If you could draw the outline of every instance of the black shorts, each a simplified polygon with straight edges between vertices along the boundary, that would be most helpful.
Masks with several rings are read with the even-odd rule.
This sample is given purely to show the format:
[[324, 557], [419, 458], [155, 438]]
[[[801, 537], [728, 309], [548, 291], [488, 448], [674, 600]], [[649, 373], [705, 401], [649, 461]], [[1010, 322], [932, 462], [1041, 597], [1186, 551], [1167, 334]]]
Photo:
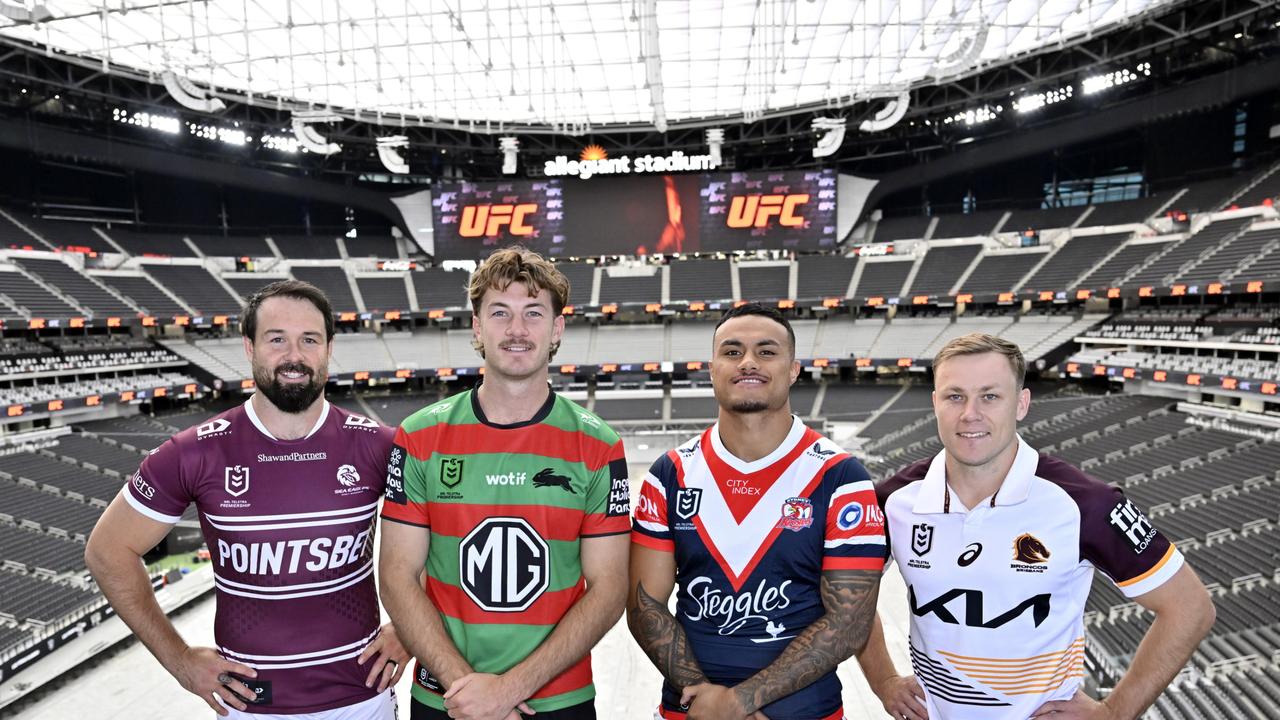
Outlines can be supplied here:
[[[523, 718], [532, 718], [536, 720], [596, 720], [596, 714], [593, 699], [580, 704], [553, 711], [540, 711], [531, 716], [520, 715]], [[445, 711], [437, 710], [418, 701], [412, 701], [409, 720], [449, 720], [449, 717]]]

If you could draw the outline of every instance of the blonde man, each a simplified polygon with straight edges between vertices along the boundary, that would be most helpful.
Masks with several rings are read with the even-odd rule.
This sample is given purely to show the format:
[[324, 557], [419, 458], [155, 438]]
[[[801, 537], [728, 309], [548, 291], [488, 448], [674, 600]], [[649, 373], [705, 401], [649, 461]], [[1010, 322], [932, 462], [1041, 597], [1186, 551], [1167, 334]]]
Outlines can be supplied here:
[[[935, 356], [933, 404], [944, 449], [936, 457], [911, 464], [876, 489], [887, 521], [888, 548], [907, 582], [911, 614], [910, 647], [914, 676], [899, 677], [888, 655], [879, 618], [859, 661], [875, 693], [893, 717], [913, 720], [979, 718], [986, 720], [1037, 717], [1130, 720], [1144, 712], [1182, 667], [1214, 621], [1214, 609], [1207, 591], [1178, 551], [1118, 489], [1095, 480], [1062, 460], [1038, 453], [1018, 436], [1015, 424], [1028, 414], [1031, 392], [1023, 386], [1025, 361], [1017, 345], [988, 334], [970, 334], [951, 341]], [[1128, 597], [1155, 613], [1156, 619], [1134, 657], [1128, 673], [1102, 703], [1083, 694], [1084, 610], [1096, 566]]]
[[[389, 464], [380, 563], [381, 586], [389, 614], [403, 627], [402, 639], [417, 658], [411, 717], [501, 720], [535, 712], [540, 720], [576, 720], [595, 717], [589, 651], [620, 616], [625, 602], [630, 492], [622, 445], [616, 433], [595, 415], [549, 390], [548, 364], [565, 332], [562, 311], [569, 299], [569, 282], [551, 263], [523, 247], [497, 251], [476, 270], [469, 285], [474, 345], [484, 361], [484, 382], [478, 387], [432, 405], [407, 418], [397, 433]], [[425, 566], [426, 593], [420, 578]]]

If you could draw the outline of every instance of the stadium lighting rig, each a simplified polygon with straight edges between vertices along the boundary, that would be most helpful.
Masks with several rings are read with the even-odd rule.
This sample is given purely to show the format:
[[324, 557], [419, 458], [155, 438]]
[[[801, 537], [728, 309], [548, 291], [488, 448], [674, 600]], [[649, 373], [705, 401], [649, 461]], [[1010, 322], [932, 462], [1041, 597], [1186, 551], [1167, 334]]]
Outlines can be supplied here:
[[1144, 61], [1131, 70], [1127, 68], [1099, 75], [1086, 78], [1081, 82], [1081, 91], [1085, 96], [1140, 80], [1151, 75], [1151, 64]]
[[408, 147], [409, 143], [407, 136], [398, 135], [377, 138], [377, 151], [381, 162], [388, 171], [395, 174], [408, 174], [410, 170], [408, 165], [399, 153], [398, 149]]
[[220, 111], [226, 107], [222, 100], [213, 96], [209, 91], [198, 87], [187, 78], [176, 74], [171, 70], [167, 70], [162, 73], [162, 81], [165, 88], [173, 99], [179, 104], [189, 109], [205, 113]]
[[300, 111], [293, 113], [291, 122], [293, 131], [301, 147], [307, 151], [325, 155], [331, 155], [341, 151], [342, 145], [329, 142], [326, 138], [318, 133], [310, 124], [314, 123], [339, 121], [341, 117], [335, 114], [323, 111]]
[[988, 105], [973, 109], [964, 110], [945, 118], [941, 121], [943, 125], [958, 124], [963, 124], [970, 127], [988, 122], [997, 118], [1003, 111], [1003, 104], [994, 106]]
[[1074, 89], [1070, 84], [1059, 88], [1021, 97], [1015, 100], [1012, 104], [1013, 109], [1019, 113], [1027, 113], [1070, 99], [1074, 94]]
[[276, 135], [266, 135], [264, 134], [261, 139], [262, 144], [265, 148], [281, 152], [290, 153], [297, 153], [301, 150], [299, 141], [295, 137], [291, 137]]
[[176, 117], [157, 115], [144, 112], [131, 112], [123, 108], [113, 108], [113, 120], [121, 123], [172, 134], [180, 133], [182, 122]]
[[871, 118], [860, 123], [859, 128], [862, 132], [881, 132], [894, 126], [904, 117], [908, 109], [910, 96], [908, 92], [904, 91], [894, 98], [889, 99], [883, 108]]
[[515, 174], [517, 171], [517, 159], [519, 142], [517, 137], [512, 136], [499, 137], [499, 148], [503, 154], [502, 174]]
[[813, 119], [811, 127], [816, 132], [823, 133], [812, 150], [812, 157], [818, 158], [831, 156], [838, 151], [844, 139], [846, 128], [845, 118], [835, 118], [819, 117]]

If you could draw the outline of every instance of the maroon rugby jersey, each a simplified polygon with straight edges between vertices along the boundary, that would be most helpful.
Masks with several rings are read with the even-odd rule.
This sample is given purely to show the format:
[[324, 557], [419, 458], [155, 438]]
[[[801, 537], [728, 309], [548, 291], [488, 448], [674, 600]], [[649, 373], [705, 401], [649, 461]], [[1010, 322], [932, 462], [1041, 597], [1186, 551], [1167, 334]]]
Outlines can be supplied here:
[[290, 714], [321, 711], [361, 702], [378, 693], [364, 686], [368, 668], [357, 665], [357, 657], [378, 632], [380, 616], [373, 574], [373, 521], [384, 486], [384, 473], [394, 431], [365, 417], [347, 412], [326, 402], [318, 423], [304, 439], [289, 441], [273, 438], [247, 403], [179, 433], [151, 453], [126, 487], [126, 498], [133, 509], [166, 524], [177, 522], [189, 503], [195, 502], [214, 566], [216, 594], [215, 641], [223, 656], [255, 668], [259, 676], [247, 684], [263, 690], [260, 703], [249, 705], [249, 712]]

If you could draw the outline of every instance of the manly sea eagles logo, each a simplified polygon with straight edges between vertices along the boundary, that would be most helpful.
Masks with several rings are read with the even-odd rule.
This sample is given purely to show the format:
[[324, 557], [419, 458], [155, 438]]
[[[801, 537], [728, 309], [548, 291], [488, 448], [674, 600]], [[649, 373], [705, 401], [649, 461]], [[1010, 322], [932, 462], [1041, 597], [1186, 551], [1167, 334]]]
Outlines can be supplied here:
[[441, 462], [440, 474], [442, 483], [447, 487], [451, 489], [457, 486], [462, 480], [462, 476], [463, 460], [459, 458], [443, 458]]
[[922, 556], [926, 554], [931, 550], [934, 528], [931, 524], [913, 524], [912, 543], [912, 551], [918, 556]]
[[225, 467], [224, 484], [224, 488], [228, 494], [234, 497], [238, 497], [246, 492], [249, 488], [249, 468], [241, 465], [236, 465], [235, 467]]
[[703, 490], [699, 488], [683, 488], [677, 491], [676, 500], [676, 516], [683, 520], [690, 520], [698, 511], [700, 504], [700, 498]]

